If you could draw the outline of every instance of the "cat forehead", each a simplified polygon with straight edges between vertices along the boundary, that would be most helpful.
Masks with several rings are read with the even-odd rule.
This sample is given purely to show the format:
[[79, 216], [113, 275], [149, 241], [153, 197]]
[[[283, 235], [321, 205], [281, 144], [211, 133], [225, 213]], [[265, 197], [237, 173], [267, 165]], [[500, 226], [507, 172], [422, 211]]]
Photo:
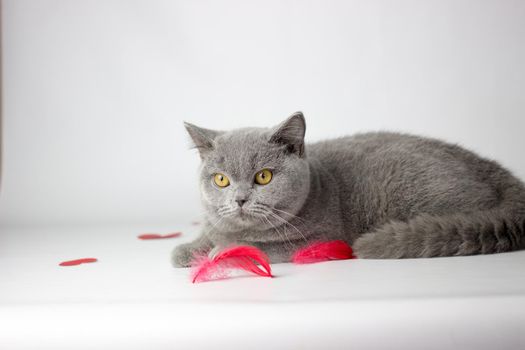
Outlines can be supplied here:
[[275, 165], [283, 160], [283, 147], [269, 142], [270, 134], [267, 129], [250, 128], [231, 131], [217, 137], [214, 143], [214, 149], [209, 160], [209, 164], [238, 173], [248, 170], [258, 169], [256, 167]]
[[267, 144], [270, 137], [268, 129], [258, 128], [245, 128], [243, 129], [239, 129], [226, 132], [218, 136], [215, 140], [215, 145], [218, 151], [222, 148], [240, 147], [244, 147], [249, 146], [255, 143], [260, 144]]

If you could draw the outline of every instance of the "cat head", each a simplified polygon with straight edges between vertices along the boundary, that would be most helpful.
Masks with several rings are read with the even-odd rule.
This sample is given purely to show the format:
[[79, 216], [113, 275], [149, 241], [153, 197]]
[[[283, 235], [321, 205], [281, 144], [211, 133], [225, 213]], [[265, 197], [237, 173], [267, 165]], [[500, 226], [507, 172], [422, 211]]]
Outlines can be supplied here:
[[[211, 225], [216, 225], [217, 230], [225, 233], [246, 230], [251, 232], [267, 230], [293, 218], [301, 208], [308, 194], [310, 185], [310, 175], [304, 147], [305, 121], [302, 112], [297, 112], [280, 124], [271, 128], [247, 128], [228, 131], [219, 131], [202, 128], [185, 122], [185, 126], [199, 152], [202, 161], [200, 169], [200, 188], [202, 201]], [[258, 240], [274, 240], [280, 237], [257, 237]]]

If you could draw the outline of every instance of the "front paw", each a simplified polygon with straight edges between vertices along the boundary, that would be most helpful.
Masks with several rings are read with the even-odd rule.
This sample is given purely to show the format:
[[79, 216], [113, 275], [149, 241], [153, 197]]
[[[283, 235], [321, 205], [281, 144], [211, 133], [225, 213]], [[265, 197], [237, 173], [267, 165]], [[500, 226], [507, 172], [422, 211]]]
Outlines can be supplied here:
[[201, 252], [189, 243], [187, 244], [183, 244], [175, 247], [171, 254], [171, 262], [174, 267], [188, 267], [190, 266], [195, 254]]

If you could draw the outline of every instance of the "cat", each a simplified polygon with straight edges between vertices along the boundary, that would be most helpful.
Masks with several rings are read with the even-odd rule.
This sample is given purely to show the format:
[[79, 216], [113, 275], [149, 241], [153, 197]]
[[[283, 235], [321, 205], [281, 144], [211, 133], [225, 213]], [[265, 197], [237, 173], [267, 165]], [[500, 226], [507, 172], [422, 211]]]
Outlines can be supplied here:
[[267, 253], [272, 263], [288, 262], [295, 251], [314, 241], [343, 240], [352, 246], [357, 258], [380, 259], [438, 257], [506, 252], [525, 248], [525, 185], [496, 162], [482, 158], [458, 146], [433, 139], [392, 132], [367, 133], [309, 144], [304, 143], [306, 124], [302, 112], [297, 112], [274, 128], [247, 128], [230, 131], [215, 131], [184, 123], [201, 157], [199, 181], [202, 201], [206, 214], [206, 221], [201, 235], [195, 241], [175, 247], [172, 256], [173, 266], [187, 267], [195, 254], [203, 254], [235, 244], [255, 246]]

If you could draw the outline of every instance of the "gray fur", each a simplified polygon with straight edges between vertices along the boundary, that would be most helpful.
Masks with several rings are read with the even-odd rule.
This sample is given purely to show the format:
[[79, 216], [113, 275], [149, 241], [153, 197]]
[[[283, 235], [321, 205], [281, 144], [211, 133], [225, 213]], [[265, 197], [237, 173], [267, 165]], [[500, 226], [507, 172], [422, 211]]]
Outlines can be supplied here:
[[[304, 145], [305, 122], [302, 113], [298, 112], [274, 128], [248, 128], [224, 132], [208, 130], [185, 124], [201, 156], [200, 183], [202, 201], [207, 214], [206, 224], [200, 237], [193, 242], [176, 247], [171, 256], [174, 266], [187, 266], [195, 252], [206, 253], [215, 247], [219, 248], [234, 244], [246, 244], [256, 246], [268, 253], [272, 262], [287, 262], [295, 250], [312, 241], [343, 239], [352, 245], [358, 258], [413, 258], [497, 253], [525, 248], [525, 189], [523, 183], [497, 163], [480, 157], [458, 146], [431, 139], [396, 133], [369, 133]], [[273, 180], [265, 186], [254, 184], [254, 174], [265, 168], [273, 169]], [[212, 181], [215, 172], [225, 173], [231, 180], [230, 186], [220, 189]], [[241, 209], [237, 202], [239, 198], [247, 201]]]

